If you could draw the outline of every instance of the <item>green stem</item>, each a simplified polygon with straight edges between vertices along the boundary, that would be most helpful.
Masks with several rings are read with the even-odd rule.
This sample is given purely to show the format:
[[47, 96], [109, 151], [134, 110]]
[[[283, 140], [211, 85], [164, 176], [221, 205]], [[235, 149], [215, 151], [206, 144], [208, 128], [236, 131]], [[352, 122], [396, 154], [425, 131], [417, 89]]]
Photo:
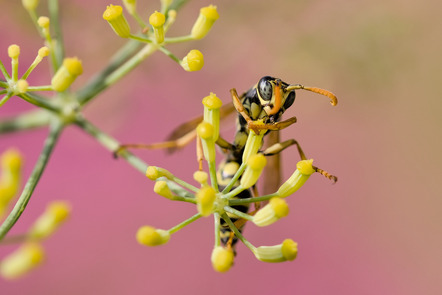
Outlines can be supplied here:
[[24, 93], [22, 94], [16, 95], [28, 102], [35, 105], [51, 111], [54, 112], [59, 113], [60, 109], [52, 103], [49, 101], [41, 97], [31, 93]]
[[278, 194], [276, 193], [272, 194], [271, 194], [258, 197], [254, 198], [250, 198], [240, 199], [229, 200], [229, 206], [232, 206], [245, 204], [258, 202], [267, 201], [274, 197], [278, 197]]
[[133, 55], [140, 49], [141, 44], [134, 40], [130, 40], [114, 55], [108, 65], [102, 70], [94, 77], [90, 81], [88, 84], [78, 91], [77, 96], [79, 101], [81, 105], [85, 104], [109, 86], [104, 82], [108, 77], [120, 67]]
[[43, 86], [31, 86], [27, 88], [27, 91], [52, 91], [54, 90], [52, 86], [50, 85], [47, 85]]
[[168, 230], [169, 234], [173, 234], [174, 233], [191, 223], [197, 220], [202, 217], [200, 213], [198, 213], [181, 223]]
[[231, 189], [237, 181], [244, 171], [246, 169], [247, 165], [244, 163], [242, 163], [240, 167], [233, 177], [230, 182], [225, 188], [222, 192], [223, 194], [227, 194]]
[[0, 239], [1, 241], [18, 220], [25, 209], [38, 182], [47, 164], [54, 147], [60, 134], [63, 129], [63, 125], [59, 121], [55, 121], [55, 123], [50, 126], [50, 131], [48, 136], [45, 141], [43, 149], [25, 186], [22, 193], [10, 214], [8, 216], [5, 220], [0, 227]]
[[11, 59], [11, 63], [12, 73], [11, 74], [13, 81], [18, 81], [18, 57], [17, 58], [13, 58]]
[[220, 245], [220, 227], [221, 229], [220, 222], [220, 217], [219, 213], [215, 212], [214, 214], [214, 218], [215, 236], [215, 247], [221, 246]]
[[62, 31], [61, 28], [59, 14], [59, 0], [48, 0], [48, 8], [49, 10], [51, 27], [52, 27], [55, 35], [55, 39], [53, 40], [51, 45], [54, 50], [54, 65], [53, 63], [54, 72], [56, 72], [61, 65], [63, 61], [65, 55], [65, 51]]
[[[111, 137], [100, 130], [85, 119], [79, 116], [74, 123], [96, 139], [100, 143], [107, 149], [112, 153], [115, 153], [121, 145], [117, 140]], [[136, 169], [140, 171], [144, 175], [148, 166], [145, 162], [126, 150], [121, 150], [118, 154], [118, 156], [124, 159], [132, 166]], [[178, 196], [191, 199], [195, 196], [181, 187], [176, 183], [172, 181], [168, 180], [167, 182], [169, 187], [171, 191], [178, 195]]]
[[242, 212], [231, 207], [225, 205], [224, 210], [237, 216], [244, 219], [251, 221], [253, 220], [253, 216], [250, 215]]
[[240, 233], [238, 229], [227, 215], [225, 213], [221, 216], [229, 226], [231, 230], [235, 233], [236, 237], [240, 240], [253, 252], [255, 251], [256, 247], [253, 246], [250, 242], [246, 240], [242, 234]]
[[177, 57], [164, 47], [159, 47], [158, 49], [169, 57], [173, 60], [179, 64], [181, 63], [181, 60]]
[[198, 192], [199, 190], [198, 188], [178, 178], [174, 176], [173, 176], [171, 180], [184, 187], [194, 192]]
[[0, 100], [0, 107], [4, 105], [12, 96], [12, 94], [8, 94], [6, 95], [1, 99]]
[[23, 113], [11, 118], [6, 118], [0, 121], [0, 134], [5, 133], [27, 130], [44, 126], [49, 125], [50, 117], [47, 111], [42, 109], [37, 109], [39, 110], [34, 110]]
[[150, 39], [145, 37], [142, 37], [131, 34], [129, 37], [130, 38], [134, 40], [135, 40], [145, 43], [150, 43], [154, 42]]
[[[7, 80], [11, 78], [4, 65], [1, 61], [0, 59], [0, 70], [2, 73], [5, 79], [7, 79]], [[4, 88], [6, 88], [5, 86]]]
[[224, 199], [230, 199], [239, 194], [240, 193], [245, 190], [241, 185], [237, 187], [230, 192], [226, 194], [225, 194], [221, 197]]
[[185, 35], [187, 36], [173, 37], [165, 38], [164, 43], [168, 44], [177, 43], [183, 42], [192, 41], [194, 40], [192, 36], [190, 35]]
[[216, 163], [214, 162], [208, 162], [209, 171], [211, 182], [212, 187], [214, 188], [217, 193], [219, 192], [218, 183], [217, 184], [216, 167]]

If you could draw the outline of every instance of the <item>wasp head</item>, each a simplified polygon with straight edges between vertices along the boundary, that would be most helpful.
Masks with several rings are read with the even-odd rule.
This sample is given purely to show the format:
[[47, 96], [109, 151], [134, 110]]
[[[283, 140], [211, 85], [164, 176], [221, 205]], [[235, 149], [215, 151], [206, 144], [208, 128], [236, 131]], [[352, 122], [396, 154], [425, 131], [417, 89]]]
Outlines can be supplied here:
[[284, 82], [279, 79], [268, 76], [262, 77], [256, 86], [258, 97], [262, 107], [269, 117], [270, 121], [277, 121], [284, 111], [292, 105], [295, 99], [295, 91], [292, 89], [287, 90], [288, 84]]

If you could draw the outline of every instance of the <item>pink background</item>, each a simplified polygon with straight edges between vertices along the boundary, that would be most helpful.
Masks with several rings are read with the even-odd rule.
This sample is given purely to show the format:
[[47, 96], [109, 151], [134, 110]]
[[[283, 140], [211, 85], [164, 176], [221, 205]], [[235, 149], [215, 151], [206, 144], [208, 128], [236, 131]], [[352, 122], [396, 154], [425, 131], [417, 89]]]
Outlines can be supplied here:
[[[217, 5], [221, 17], [209, 35], [204, 40], [168, 47], [180, 58], [196, 47], [205, 54], [205, 66], [201, 72], [188, 73], [158, 52], [114, 87], [106, 91], [85, 109], [86, 115], [93, 123], [122, 142], [154, 142], [164, 140], [169, 132], [180, 123], [202, 113], [201, 99], [212, 90], [226, 103], [230, 100], [228, 90], [233, 87], [244, 92], [263, 75], [275, 75], [290, 83], [300, 83], [330, 89], [340, 97], [338, 107], [331, 107], [325, 98], [306, 92], [298, 92], [296, 102], [286, 115], [298, 117], [298, 123], [281, 133], [284, 139], [296, 138], [316, 164], [340, 177], [336, 185], [315, 174], [300, 191], [288, 199], [291, 210], [290, 216], [267, 228], [246, 227], [245, 236], [256, 245], [272, 245], [290, 237], [299, 243], [299, 256], [294, 262], [267, 264], [258, 261], [243, 245], [239, 245], [234, 267], [226, 275], [212, 271], [210, 256], [213, 244], [213, 218], [200, 220], [175, 234], [166, 246], [145, 249], [133, 238], [138, 227], [148, 224], [167, 229], [196, 213], [190, 204], [170, 202], [152, 193], [153, 183], [122, 160], [114, 160], [109, 152], [76, 127], [69, 127], [63, 134], [25, 212], [11, 234], [25, 231], [50, 200], [63, 199], [72, 203], [73, 215], [67, 224], [43, 245], [48, 253], [45, 265], [22, 279], [11, 282], [0, 279], [0, 294], [346, 294], [441, 294], [442, 234], [441, 186], [436, 184], [442, 177], [441, 102], [441, 2], [433, 0], [425, 2], [388, 0], [352, 1], [333, 0], [305, 1], [193, 1], [180, 11], [170, 36], [188, 34], [200, 7], [212, 3]], [[63, 26], [68, 54], [82, 58], [85, 72], [73, 86], [78, 90], [125, 41], [115, 36], [101, 16], [108, 2], [103, 0], [83, 1], [63, 1]], [[22, 73], [32, 61], [42, 43], [19, 1], [1, 1], [0, 58], [8, 68], [7, 47], [14, 42], [22, 47], [20, 62]], [[148, 163], [161, 166], [188, 180], [196, 168], [194, 145], [170, 157], [162, 151], [134, 151]], [[48, 130], [42, 129], [0, 136], [0, 152], [14, 145], [26, 155], [25, 177], [29, 176]], [[15, 96], [0, 111], [2, 118], [33, 108]], [[41, 65], [30, 77], [31, 86], [47, 84], [50, 78], [47, 66]], [[299, 159], [295, 149], [283, 153], [285, 176], [289, 176]], [[160, 6], [156, 1], [140, 4], [144, 17]], [[0, 258], [12, 251], [16, 246], [1, 246]], [[224, 133], [228, 139], [233, 133], [233, 124], [227, 123]]]

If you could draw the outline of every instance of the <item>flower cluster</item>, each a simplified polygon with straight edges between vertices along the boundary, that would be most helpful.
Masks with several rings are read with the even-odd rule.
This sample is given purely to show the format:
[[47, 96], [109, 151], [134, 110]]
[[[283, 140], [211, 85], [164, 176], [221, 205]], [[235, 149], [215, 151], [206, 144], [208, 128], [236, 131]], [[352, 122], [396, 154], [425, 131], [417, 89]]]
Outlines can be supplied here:
[[[244, 150], [241, 164], [227, 186], [221, 192], [217, 183], [215, 143], [219, 136], [219, 129], [220, 121], [219, 110], [221, 106], [221, 100], [212, 93], [203, 99], [204, 109], [204, 120], [197, 126], [197, 134], [202, 143], [204, 157], [208, 164], [209, 172], [197, 171], [194, 175], [194, 180], [200, 184], [198, 188], [181, 180], [165, 169], [153, 166], [147, 167], [146, 176], [150, 179], [156, 181], [154, 191], [161, 196], [171, 200], [189, 202], [195, 204], [197, 213], [187, 220], [168, 230], [157, 229], [147, 225], [140, 228], [136, 236], [139, 243], [149, 246], [155, 246], [164, 244], [168, 242], [172, 234], [199, 218], [213, 215], [215, 220], [215, 243], [211, 258], [213, 267], [216, 271], [225, 272], [233, 265], [234, 256], [234, 250], [231, 244], [222, 245], [220, 236], [221, 220], [229, 226], [231, 232], [251, 250], [257, 259], [266, 262], [279, 262], [295, 260], [297, 253], [297, 243], [290, 239], [286, 239], [280, 245], [255, 247], [242, 234], [240, 228], [245, 221], [249, 221], [260, 227], [270, 225], [289, 214], [289, 209], [285, 198], [297, 191], [315, 171], [312, 165], [312, 160], [305, 160], [298, 162], [296, 170], [286, 182], [274, 193], [254, 198], [237, 198], [240, 193], [253, 187], [260, 177], [261, 173], [267, 162], [265, 156], [259, 152], [265, 131], [264, 129], [256, 133], [251, 129]], [[257, 211], [248, 214], [240, 211], [234, 207], [258, 202], [269, 201], [266, 205]], [[190, 192], [185, 196], [175, 194], [169, 186], [176, 183]], [[264, 123], [257, 121], [258, 125]], [[233, 222], [232, 217], [238, 221]]]
[[202, 39], [208, 34], [214, 23], [219, 17], [216, 7], [212, 5], [201, 8], [199, 16], [193, 26], [189, 35], [177, 37], [165, 37], [166, 33], [175, 20], [177, 14], [175, 10], [170, 9], [171, 1], [162, 1], [162, 7], [160, 12], [156, 11], [151, 14], [149, 18], [149, 26], [142, 20], [137, 11], [136, 0], [125, 0], [123, 3], [126, 10], [137, 22], [140, 26], [142, 30], [142, 34], [132, 34], [130, 26], [124, 15], [122, 6], [116, 5], [109, 5], [103, 14], [103, 18], [107, 21], [117, 35], [123, 38], [131, 38], [150, 45], [157, 48], [182, 66], [185, 71], [199, 71], [204, 65], [204, 58], [201, 52], [195, 49], [190, 51], [182, 60], [178, 58], [164, 47], [168, 44]]
[[[156, 51], [161, 51], [178, 63], [179, 67], [191, 72], [200, 70], [204, 64], [204, 57], [199, 50], [192, 50], [181, 60], [164, 47], [168, 44], [196, 40], [207, 35], [219, 15], [215, 7], [211, 5], [202, 9], [188, 36], [170, 37], [165, 36], [176, 18], [178, 8], [182, 1], [161, 0], [161, 9], [151, 14], [147, 24], [139, 15], [137, 11], [136, 0], [123, 0], [125, 10], [136, 20], [140, 27], [138, 34], [132, 30], [123, 14], [123, 7], [116, 5], [109, 5], [103, 15], [118, 36], [129, 39], [126, 45], [99, 71], [77, 90], [70, 87], [83, 71], [83, 63], [76, 57], [67, 57], [63, 41], [57, 1], [48, 1], [48, 8], [41, 11], [49, 11], [51, 18], [39, 14], [40, 0], [22, 0], [22, 4], [30, 16], [44, 44], [39, 50], [36, 58], [23, 74], [19, 73], [20, 46], [13, 44], [8, 47], [8, 55], [11, 61], [11, 70], [7, 70], [4, 63], [0, 60], [0, 107], [15, 95], [38, 108], [9, 117], [0, 119], [0, 133], [19, 131], [42, 127], [47, 127], [49, 131], [41, 152], [20, 194], [17, 194], [20, 188], [22, 156], [15, 150], [9, 150], [1, 158], [0, 191], [0, 243], [17, 243], [23, 245], [0, 262], [0, 275], [6, 278], [16, 278], [26, 273], [41, 263], [44, 255], [41, 242], [54, 233], [70, 213], [70, 206], [66, 202], [56, 201], [48, 205], [48, 209], [30, 228], [28, 232], [18, 235], [7, 235], [26, 208], [64, 128], [69, 125], [75, 125], [94, 138], [110, 152], [115, 152], [121, 144], [88, 121], [82, 111], [83, 107], [108, 87], [112, 86]], [[52, 75], [47, 85], [35, 86], [30, 84], [28, 78], [43, 59], [48, 60]], [[128, 151], [124, 151], [118, 154], [143, 174], [148, 165]], [[161, 191], [165, 189], [159, 181], [156, 190]], [[160, 234], [160, 238], [154, 239], [151, 243], [158, 244], [158, 239], [162, 240], [164, 235]], [[51, 91], [50, 97], [45, 93], [41, 94], [36, 91]], [[140, 42], [146, 45], [140, 47]]]

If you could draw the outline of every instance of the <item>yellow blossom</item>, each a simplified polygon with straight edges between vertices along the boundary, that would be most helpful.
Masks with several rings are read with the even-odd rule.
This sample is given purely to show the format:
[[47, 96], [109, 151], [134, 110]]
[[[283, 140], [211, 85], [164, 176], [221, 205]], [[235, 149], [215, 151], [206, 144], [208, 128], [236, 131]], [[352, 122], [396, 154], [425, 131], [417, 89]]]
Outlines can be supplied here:
[[210, 5], [211, 6], [204, 7], [200, 9], [200, 14], [191, 31], [191, 36], [195, 39], [201, 39], [206, 36], [212, 27], [214, 23], [219, 17], [219, 15], [217, 11], [216, 6]]

